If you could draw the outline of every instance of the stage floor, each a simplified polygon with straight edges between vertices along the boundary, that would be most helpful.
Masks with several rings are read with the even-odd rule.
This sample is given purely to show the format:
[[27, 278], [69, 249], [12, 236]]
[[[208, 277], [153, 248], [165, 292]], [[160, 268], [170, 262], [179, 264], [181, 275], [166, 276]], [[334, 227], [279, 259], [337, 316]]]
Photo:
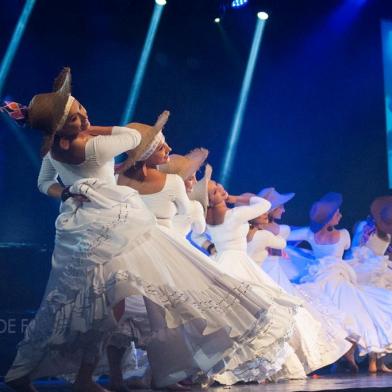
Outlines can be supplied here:
[[[356, 376], [347, 376], [343, 375], [335, 376], [323, 376], [317, 379], [311, 378], [306, 380], [302, 380], [262, 385], [249, 384], [247, 385], [237, 385], [229, 387], [213, 387], [209, 389], [213, 392], [248, 392], [284, 392], [307, 391], [340, 391], [344, 390], [374, 391], [392, 391], [392, 375], [379, 374], [375, 375], [360, 374]], [[35, 385], [39, 391], [52, 392], [71, 392], [71, 387], [61, 382], [37, 382]], [[11, 391], [3, 383], [0, 383], [0, 392]], [[200, 388], [195, 387], [191, 389], [194, 391], [200, 390]]]

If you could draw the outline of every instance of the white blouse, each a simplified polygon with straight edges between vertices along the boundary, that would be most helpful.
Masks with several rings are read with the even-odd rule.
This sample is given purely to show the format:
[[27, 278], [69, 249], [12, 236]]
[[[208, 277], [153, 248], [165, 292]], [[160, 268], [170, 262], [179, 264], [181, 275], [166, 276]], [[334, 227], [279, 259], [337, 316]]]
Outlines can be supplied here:
[[49, 151], [43, 159], [38, 179], [38, 187], [41, 192], [46, 194], [51, 185], [58, 183], [57, 179], [58, 175], [65, 186], [71, 185], [76, 181], [83, 178], [98, 178], [111, 184], [115, 184], [114, 169], [114, 157], [126, 151], [134, 149], [140, 144], [141, 136], [137, 130], [124, 127], [117, 127], [113, 127], [111, 135], [103, 135], [97, 136], [88, 140], [85, 147], [85, 161], [79, 164], [70, 164], [58, 161], [51, 156]]

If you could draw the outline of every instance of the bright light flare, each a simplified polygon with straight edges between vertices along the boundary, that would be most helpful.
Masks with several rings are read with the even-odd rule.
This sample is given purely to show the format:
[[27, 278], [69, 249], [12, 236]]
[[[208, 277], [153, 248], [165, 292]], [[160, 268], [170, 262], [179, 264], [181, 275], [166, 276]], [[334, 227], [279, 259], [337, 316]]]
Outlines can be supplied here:
[[262, 11], [263, 12], [259, 12], [258, 11], [257, 16], [260, 20], [267, 20], [269, 16], [267, 13]]

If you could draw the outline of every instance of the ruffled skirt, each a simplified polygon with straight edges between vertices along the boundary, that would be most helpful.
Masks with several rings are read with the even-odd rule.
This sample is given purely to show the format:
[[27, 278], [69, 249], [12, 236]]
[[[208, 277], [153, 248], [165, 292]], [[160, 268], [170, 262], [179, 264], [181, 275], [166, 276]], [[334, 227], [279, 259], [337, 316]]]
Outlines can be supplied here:
[[157, 228], [155, 219], [146, 208], [137, 193], [128, 187], [108, 185], [96, 179], [87, 179], [76, 182], [70, 192], [86, 195], [90, 201], [79, 204], [71, 199], [62, 205], [60, 214], [56, 222], [56, 235], [51, 272], [42, 304], [34, 319], [27, 328], [24, 340], [19, 344], [16, 358], [6, 377], [9, 381], [28, 375], [32, 378], [75, 374], [82, 358], [86, 361], [96, 357], [118, 327], [112, 315], [112, 307], [127, 297], [143, 298], [149, 326], [149, 336], [143, 336], [156, 385], [165, 386], [199, 373], [214, 374], [231, 369], [229, 359], [234, 357], [244, 362], [259, 358], [275, 341], [275, 335], [284, 338], [290, 328], [291, 310], [283, 307], [279, 316], [282, 322], [277, 331], [270, 331], [275, 324], [276, 312], [272, 302], [256, 294], [259, 285], [234, 279], [217, 270], [206, 256], [190, 246], [186, 247], [177, 239]]
[[[281, 288], [242, 251], [224, 251], [217, 259], [220, 269], [238, 279], [245, 280], [259, 285], [261, 289], [257, 289], [257, 293], [274, 304], [274, 326], [268, 332], [269, 347], [265, 358], [273, 359], [267, 355], [269, 351], [275, 359], [276, 368], [270, 367], [269, 372], [269, 378], [273, 380], [301, 378], [307, 374], [335, 361], [349, 349], [350, 345], [344, 338], [340, 339], [338, 344], [330, 345], [331, 341], [326, 342], [322, 325], [303, 307], [303, 300], [288, 294]], [[238, 381], [259, 381], [256, 367], [253, 362], [238, 364], [238, 368], [231, 372], [226, 372], [223, 377], [215, 378], [219, 381], [223, 380], [227, 382], [225, 378]], [[247, 369], [251, 369], [251, 374], [254, 379], [250, 379]]]
[[391, 352], [392, 348], [392, 292], [384, 289], [368, 286], [358, 284], [356, 274], [353, 268], [346, 262], [340, 259], [333, 257], [327, 257], [319, 260], [319, 263], [311, 268], [307, 283], [301, 286], [301, 290], [305, 291], [310, 298], [326, 297], [342, 312], [346, 314], [350, 319], [353, 325], [353, 330], [357, 336], [357, 341], [360, 355], [365, 355], [369, 353], [375, 353], [381, 356]]

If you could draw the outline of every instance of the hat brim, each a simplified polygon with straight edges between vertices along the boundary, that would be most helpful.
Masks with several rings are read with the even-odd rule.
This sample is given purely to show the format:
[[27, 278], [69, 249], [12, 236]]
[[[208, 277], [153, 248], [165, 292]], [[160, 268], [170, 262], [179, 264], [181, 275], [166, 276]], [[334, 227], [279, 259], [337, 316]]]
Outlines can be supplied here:
[[129, 128], [135, 129], [140, 132], [142, 137], [140, 144], [136, 148], [132, 150], [127, 152], [128, 157], [123, 163], [116, 168], [116, 172], [122, 173], [128, 169], [133, 166], [138, 162], [140, 158], [149, 147], [158, 133], [161, 132], [165, 124], [167, 123], [170, 113], [169, 111], [165, 111], [161, 113], [156, 122], [152, 127], [148, 125], [139, 123], [130, 123], [125, 126]]
[[312, 232], [315, 233], [319, 231], [326, 225], [330, 222], [336, 212], [337, 211], [338, 211], [341, 206], [343, 199], [342, 201], [342, 197], [340, 194], [336, 194], [335, 199], [330, 199], [327, 201], [321, 199], [319, 202], [326, 202], [331, 205], [331, 211], [321, 222], [312, 220], [311, 219], [309, 227]]
[[[52, 147], [54, 136], [59, 127], [64, 115], [66, 106], [71, 93], [71, 69], [65, 66], [55, 79], [53, 86], [53, 91], [49, 93], [38, 94], [33, 97], [28, 107], [28, 123], [30, 127], [38, 129], [45, 134], [41, 147], [41, 155], [44, 156]], [[47, 118], [45, 119], [43, 114], [44, 112]]]
[[209, 152], [207, 149], [202, 148], [198, 148], [193, 150], [189, 153], [184, 156], [176, 154], [170, 155], [168, 163], [159, 166], [159, 170], [167, 174], [176, 174], [180, 176], [184, 181], [196, 173], [204, 163], [208, 156]]
[[288, 193], [286, 194], [280, 194], [276, 200], [274, 200], [271, 206], [271, 210], [272, 210], [280, 206], [285, 204], [289, 201], [294, 198], [295, 194], [296, 193]]
[[203, 178], [195, 184], [189, 196], [189, 200], [195, 200], [200, 202], [203, 208], [205, 215], [207, 214], [208, 204], [209, 204], [208, 193], [208, 184], [211, 179], [212, 173], [212, 165], [206, 164]]

